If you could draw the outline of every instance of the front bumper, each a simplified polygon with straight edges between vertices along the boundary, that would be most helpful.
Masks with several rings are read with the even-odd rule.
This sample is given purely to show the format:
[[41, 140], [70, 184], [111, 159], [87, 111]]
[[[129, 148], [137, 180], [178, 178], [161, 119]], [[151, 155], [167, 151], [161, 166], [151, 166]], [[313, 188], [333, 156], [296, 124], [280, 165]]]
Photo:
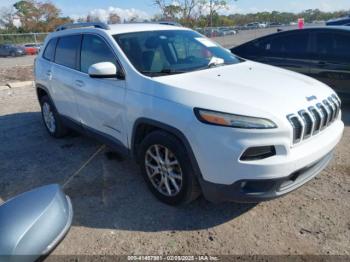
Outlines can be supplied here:
[[331, 152], [319, 160], [293, 173], [286, 177], [281, 178], [253, 180], [253, 179], [240, 180], [231, 185], [226, 185], [211, 183], [201, 179], [200, 182], [203, 193], [208, 200], [212, 202], [233, 201], [243, 203], [255, 203], [274, 199], [285, 195], [297, 189], [309, 181], [321, 172], [328, 164], [332, 158], [334, 152]]
[[[339, 119], [322, 132], [309, 139], [291, 147], [289, 134], [284, 129], [263, 131], [255, 131], [235, 130], [228, 128], [220, 128], [202, 125], [201, 131], [191, 138], [193, 151], [200, 169], [199, 179], [204, 196], [209, 200], [214, 201], [258, 202], [282, 196], [298, 188], [313, 178], [325, 168], [331, 159], [334, 149], [341, 139], [344, 128], [343, 122]], [[240, 156], [247, 148], [257, 146], [268, 146], [273, 144], [276, 148], [276, 155], [265, 159], [253, 161], [240, 161]], [[215, 132], [211, 129], [215, 128]]]

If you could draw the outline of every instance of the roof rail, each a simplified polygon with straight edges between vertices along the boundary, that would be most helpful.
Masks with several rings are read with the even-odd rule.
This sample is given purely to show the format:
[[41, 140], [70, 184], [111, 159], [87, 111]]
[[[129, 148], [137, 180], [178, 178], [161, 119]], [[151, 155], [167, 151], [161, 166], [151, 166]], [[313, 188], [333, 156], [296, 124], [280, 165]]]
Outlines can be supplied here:
[[174, 21], [157, 21], [154, 23], [165, 25], [179, 26], [181, 27], [183, 26], [179, 23]]
[[110, 29], [110, 28], [107, 24], [100, 22], [84, 22], [82, 23], [69, 23], [61, 25], [56, 28], [56, 31], [62, 31], [62, 30], [78, 28], [91, 27], [98, 28], [106, 30]]

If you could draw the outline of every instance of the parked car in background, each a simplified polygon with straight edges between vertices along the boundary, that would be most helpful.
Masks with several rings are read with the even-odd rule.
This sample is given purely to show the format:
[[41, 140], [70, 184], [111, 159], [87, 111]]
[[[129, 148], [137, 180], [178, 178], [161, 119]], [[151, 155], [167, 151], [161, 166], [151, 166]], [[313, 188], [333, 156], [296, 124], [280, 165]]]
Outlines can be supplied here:
[[244, 29], [257, 29], [266, 28], [267, 26], [267, 24], [266, 23], [256, 22], [251, 22], [253, 23], [249, 23], [244, 26]]
[[6, 57], [9, 56], [15, 57], [17, 56], [21, 56], [26, 54], [24, 48], [20, 46], [9, 44], [0, 44], [0, 56]]
[[208, 28], [204, 28], [204, 35], [208, 37], [216, 37], [220, 36], [220, 32], [218, 28], [213, 28], [215, 27], [211, 28], [210, 27]]
[[220, 28], [219, 29], [219, 36], [223, 36], [236, 35], [237, 33], [237, 31], [231, 28], [227, 27], [222, 27]]
[[40, 50], [40, 46], [37, 44], [25, 44], [24, 46], [26, 54], [29, 55], [34, 55], [38, 54]]
[[258, 29], [259, 27], [259, 23], [255, 22], [251, 23], [249, 23], [245, 25], [245, 29], [249, 29], [247, 30], [254, 29]]
[[350, 14], [349, 16], [336, 19], [333, 19], [326, 22], [326, 25], [329, 26], [342, 26], [340, 25], [350, 26]]
[[279, 197], [293, 191], [312, 179], [326, 167], [332, 157], [332, 152], [342, 136], [344, 125], [341, 119], [340, 100], [331, 88], [315, 80], [296, 73], [242, 59], [232, 54], [213, 41], [188, 28], [147, 23], [108, 25], [100, 23], [81, 23], [61, 26], [46, 38], [45, 48], [35, 60], [35, 78], [37, 94], [42, 111], [43, 122], [50, 136], [58, 138], [67, 134], [67, 128], [74, 128], [98, 138], [119, 152], [134, 157], [140, 165], [145, 180], [153, 194], [160, 200], [173, 205], [191, 202], [202, 192], [209, 200], [218, 201], [258, 202]]
[[277, 27], [282, 26], [284, 25], [278, 22], [272, 22], [270, 23], [266, 26], [271, 27]]
[[314, 77], [330, 86], [345, 100], [350, 100], [350, 27], [329, 27], [309, 28], [301, 30], [296, 30], [284, 31], [257, 39], [231, 49], [232, 52], [244, 58], [272, 65], [281, 67]]

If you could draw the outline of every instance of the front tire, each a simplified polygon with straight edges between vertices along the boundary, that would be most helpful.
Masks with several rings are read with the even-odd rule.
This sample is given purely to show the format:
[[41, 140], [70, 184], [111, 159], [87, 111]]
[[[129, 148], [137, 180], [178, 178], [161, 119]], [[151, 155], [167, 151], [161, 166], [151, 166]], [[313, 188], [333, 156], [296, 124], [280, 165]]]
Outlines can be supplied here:
[[141, 166], [141, 170], [145, 180], [152, 193], [161, 201], [170, 205], [177, 205], [189, 203], [197, 198], [200, 193], [199, 186], [197, 181], [190, 161], [184, 145], [175, 136], [163, 131], [153, 131], [142, 141], [139, 153], [139, 162]]
[[46, 129], [50, 135], [56, 138], [60, 138], [65, 136], [66, 135], [68, 131], [67, 129], [62, 122], [53, 104], [48, 96], [43, 96], [40, 101], [42, 117]]

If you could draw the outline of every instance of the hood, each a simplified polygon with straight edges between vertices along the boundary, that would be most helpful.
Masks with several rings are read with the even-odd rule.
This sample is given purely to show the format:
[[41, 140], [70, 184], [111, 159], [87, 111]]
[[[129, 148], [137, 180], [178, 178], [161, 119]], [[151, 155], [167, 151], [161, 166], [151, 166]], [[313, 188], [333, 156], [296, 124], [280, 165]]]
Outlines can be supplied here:
[[[174, 102], [185, 103], [190, 106], [199, 107], [238, 114], [252, 115], [253, 110], [255, 116], [265, 116], [267, 112], [277, 115], [281, 113], [285, 115], [299, 111], [299, 110], [313, 105], [334, 93], [329, 87], [322, 83], [309, 77], [290, 71], [271, 66], [249, 61], [238, 64], [197, 71], [189, 73], [153, 78], [153, 80], [160, 84], [158, 89], [153, 91], [158, 95], [170, 100], [178, 100]], [[316, 96], [317, 99], [310, 102], [306, 97]]]

